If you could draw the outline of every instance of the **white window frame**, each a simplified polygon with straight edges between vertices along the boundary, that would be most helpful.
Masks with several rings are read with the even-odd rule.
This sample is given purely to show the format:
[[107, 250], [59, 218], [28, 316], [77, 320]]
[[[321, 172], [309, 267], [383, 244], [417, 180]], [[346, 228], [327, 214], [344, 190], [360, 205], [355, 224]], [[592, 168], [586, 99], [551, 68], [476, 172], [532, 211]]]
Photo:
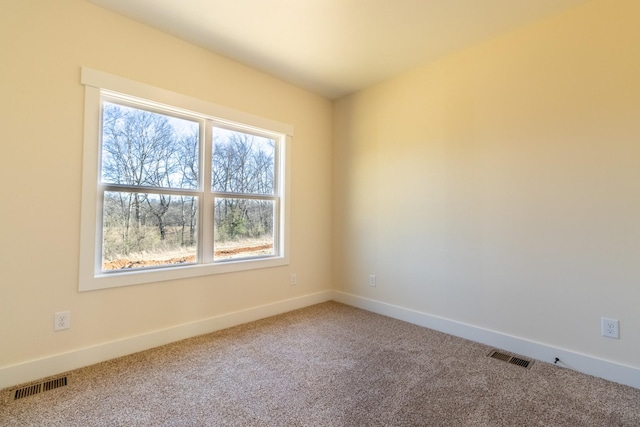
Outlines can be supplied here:
[[[188, 96], [116, 76], [86, 67], [81, 68], [81, 82], [85, 87], [85, 117], [83, 162], [79, 280], [79, 291], [86, 291], [193, 277], [289, 265], [290, 160], [291, 142], [293, 135], [293, 126], [229, 108]], [[227, 123], [235, 129], [245, 127], [248, 131], [281, 136], [279, 144], [279, 152], [276, 181], [280, 181], [278, 197], [279, 210], [274, 220], [276, 254], [265, 258], [249, 258], [202, 263], [177, 266], [164, 266], [160, 268], [103, 272], [101, 267], [102, 201], [98, 196], [100, 181], [100, 145], [102, 92], [114, 94], [142, 102], [149, 102], [180, 114], [185, 113], [222, 124]], [[202, 252], [212, 249], [213, 242], [202, 242], [200, 247]], [[205, 195], [200, 203], [208, 203], [212, 193], [203, 189]]]

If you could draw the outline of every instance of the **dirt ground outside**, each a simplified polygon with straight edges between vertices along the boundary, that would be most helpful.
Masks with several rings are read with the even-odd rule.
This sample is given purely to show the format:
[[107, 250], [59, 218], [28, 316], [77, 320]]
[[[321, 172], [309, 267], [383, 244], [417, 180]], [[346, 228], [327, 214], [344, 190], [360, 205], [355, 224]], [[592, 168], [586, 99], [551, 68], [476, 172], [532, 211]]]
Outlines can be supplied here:
[[[160, 266], [188, 264], [196, 262], [196, 255], [177, 256], [167, 258], [160, 256], [150, 258], [158, 258], [156, 259], [146, 259], [146, 256], [141, 259], [133, 259], [123, 258], [103, 263], [103, 271], [108, 271]], [[245, 246], [232, 246], [218, 249], [214, 253], [214, 257], [219, 260], [222, 259], [232, 259], [250, 256], [265, 255], [271, 254], [273, 250], [273, 243], [260, 244]]]

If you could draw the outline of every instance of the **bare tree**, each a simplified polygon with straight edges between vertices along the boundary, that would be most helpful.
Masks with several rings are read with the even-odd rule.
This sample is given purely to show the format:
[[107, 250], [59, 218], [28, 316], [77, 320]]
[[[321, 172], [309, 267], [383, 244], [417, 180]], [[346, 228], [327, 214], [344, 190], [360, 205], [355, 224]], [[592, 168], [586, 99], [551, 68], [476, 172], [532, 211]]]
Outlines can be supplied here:
[[[183, 188], [197, 188], [199, 176], [198, 172], [199, 166], [199, 132], [195, 130], [189, 134], [186, 134], [179, 138], [178, 145], [179, 166], [181, 174], [182, 180], [181, 184]], [[181, 216], [181, 246], [191, 246], [195, 244], [196, 240], [197, 212], [198, 212], [197, 200], [193, 197], [188, 197], [180, 196]]]
[[[113, 103], [105, 102], [103, 110], [102, 169], [102, 181], [108, 184], [119, 184], [136, 190], [119, 192], [121, 215], [124, 220], [125, 240], [129, 240], [130, 226], [140, 229], [147, 214], [151, 216], [159, 232], [160, 240], [165, 241], [167, 234], [166, 216], [172, 204], [172, 198], [179, 197], [183, 203], [186, 198], [165, 193], [153, 195], [138, 190], [161, 188], [165, 189], [178, 188], [197, 188], [198, 143], [197, 132], [194, 140], [193, 136], [177, 132], [171, 120], [179, 120], [165, 115]], [[195, 214], [191, 213], [188, 217], [194, 227]], [[192, 197], [188, 197], [192, 204], [191, 210], [197, 209]], [[197, 128], [197, 122], [190, 123]]]
[[275, 141], [245, 133], [222, 130], [216, 133], [214, 140], [212, 175], [212, 187], [214, 191], [226, 193], [239, 193], [239, 196], [221, 197], [216, 200], [215, 224], [218, 235], [222, 238], [234, 240], [244, 237], [259, 237], [272, 232], [273, 216], [272, 202], [242, 198], [242, 194], [255, 195], [273, 195], [275, 174], [274, 173]]

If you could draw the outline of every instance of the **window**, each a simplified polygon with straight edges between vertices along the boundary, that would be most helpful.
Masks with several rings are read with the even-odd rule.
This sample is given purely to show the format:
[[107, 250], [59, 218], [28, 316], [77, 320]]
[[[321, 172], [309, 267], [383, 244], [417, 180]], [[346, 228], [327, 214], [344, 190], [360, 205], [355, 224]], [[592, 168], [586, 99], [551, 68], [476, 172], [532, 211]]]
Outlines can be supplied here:
[[85, 135], [81, 232], [80, 291], [282, 265], [288, 264], [288, 240], [287, 153], [292, 130], [290, 126], [89, 69], [83, 67], [82, 82], [85, 86]]

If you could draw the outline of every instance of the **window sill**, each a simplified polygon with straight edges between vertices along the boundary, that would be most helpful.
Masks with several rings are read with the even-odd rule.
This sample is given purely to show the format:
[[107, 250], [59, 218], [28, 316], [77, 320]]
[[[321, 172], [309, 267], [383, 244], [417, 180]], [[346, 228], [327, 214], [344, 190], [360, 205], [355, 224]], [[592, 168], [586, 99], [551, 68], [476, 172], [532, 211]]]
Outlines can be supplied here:
[[80, 278], [79, 291], [86, 291], [133, 285], [188, 278], [267, 268], [289, 265], [289, 260], [284, 257], [271, 257], [263, 259], [249, 259], [233, 261], [228, 261], [212, 264], [193, 264], [180, 266], [133, 270], [130, 269], [97, 274], [90, 272]]

